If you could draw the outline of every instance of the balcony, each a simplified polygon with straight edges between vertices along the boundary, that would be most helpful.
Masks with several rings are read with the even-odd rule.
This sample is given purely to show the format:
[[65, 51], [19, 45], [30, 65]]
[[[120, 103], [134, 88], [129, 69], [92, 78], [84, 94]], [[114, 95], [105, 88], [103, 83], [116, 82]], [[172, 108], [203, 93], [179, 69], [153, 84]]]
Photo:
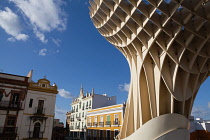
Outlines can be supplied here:
[[104, 126], [104, 122], [99, 122], [99, 126], [102, 127]]
[[45, 108], [41, 108], [37, 107], [35, 109], [35, 113], [33, 114], [38, 115], [44, 115], [45, 113]]
[[76, 126], [76, 129], [80, 129], [80, 126]]
[[70, 121], [73, 122], [74, 122], [74, 118], [70, 118]]
[[75, 128], [72, 126], [70, 126], [70, 130], [73, 130]]
[[113, 125], [118, 125], [119, 126], [120, 125], [120, 121], [113, 121]]
[[97, 127], [98, 122], [97, 124], [97, 122], [93, 122], [93, 126], [96, 127]]
[[20, 110], [22, 107], [22, 102], [17, 102], [5, 101], [1, 101], [0, 104], [0, 109], [4, 109], [9, 110], [7, 109], [11, 110], [9, 109], [14, 110]]
[[43, 132], [39, 132], [29, 131], [29, 139], [39, 139], [43, 138], [43, 136], [44, 132], [42, 131]]
[[0, 139], [3, 138], [15, 138], [17, 135], [17, 129], [19, 128], [15, 127], [0, 127]]
[[111, 121], [106, 121], [106, 125], [112, 126], [111, 125]]
[[81, 117], [76, 117], [78, 121], [81, 121]]
[[87, 123], [87, 127], [92, 127], [92, 123]]

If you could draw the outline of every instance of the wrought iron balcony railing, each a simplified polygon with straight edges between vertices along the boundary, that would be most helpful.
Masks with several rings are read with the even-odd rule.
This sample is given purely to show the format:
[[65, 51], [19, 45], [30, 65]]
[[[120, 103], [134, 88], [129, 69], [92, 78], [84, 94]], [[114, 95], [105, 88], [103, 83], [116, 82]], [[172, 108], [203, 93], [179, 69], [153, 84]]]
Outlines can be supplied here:
[[98, 122], [97, 124], [97, 122], [93, 122], [93, 126], [97, 127]]
[[0, 127], [0, 139], [3, 139], [1, 140], [6, 139], [15, 139], [17, 135], [17, 129], [19, 128], [15, 127]]
[[78, 121], [81, 121], [81, 117], [76, 117]]
[[75, 128], [72, 126], [70, 126], [70, 130], [73, 130]]
[[120, 125], [120, 121], [113, 121], [113, 125]]
[[104, 122], [99, 122], [99, 126], [102, 127], [104, 126]]
[[38, 139], [43, 138], [44, 131], [43, 133], [43, 131], [41, 132], [37, 132], [37, 133], [33, 131], [29, 131], [29, 138]]
[[11, 134], [17, 134], [17, 131], [18, 127], [0, 127], [0, 134], [6, 134], [4, 133]]
[[22, 107], [22, 102], [17, 102], [5, 101], [1, 101], [0, 104], [0, 109], [21, 109]]
[[44, 115], [45, 113], [45, 108], [36, 107], [35, 109], [35, 113], [33, 114], [40, 115]]
[[110, 125], [111, 127], [111, 121], [106, 121], [106, 125]]
[[90, 127], [92, 126], [92, 123], [87, 123], [87, 126]]

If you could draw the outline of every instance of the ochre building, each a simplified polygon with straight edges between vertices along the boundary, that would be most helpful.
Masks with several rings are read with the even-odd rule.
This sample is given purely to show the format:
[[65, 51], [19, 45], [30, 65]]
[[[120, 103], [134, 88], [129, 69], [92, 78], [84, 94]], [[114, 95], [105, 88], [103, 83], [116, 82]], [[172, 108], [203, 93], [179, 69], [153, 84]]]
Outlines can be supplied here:
[[91, 110], [87, 112], [87, 140], [114, 140], [118, 134], [122, 125], [125, 108], [125, 104], [117, 104], [119, 105], [105, 106], [107, 107], [98, 108]]

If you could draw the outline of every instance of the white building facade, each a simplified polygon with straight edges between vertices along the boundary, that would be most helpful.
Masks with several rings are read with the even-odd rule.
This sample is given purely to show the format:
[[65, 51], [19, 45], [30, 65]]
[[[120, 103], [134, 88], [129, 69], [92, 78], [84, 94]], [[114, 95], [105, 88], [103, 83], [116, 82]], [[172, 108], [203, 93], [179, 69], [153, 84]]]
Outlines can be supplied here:
[[189, 118], [190, 122], [190, 133], [194, 132], [198, 130], [204, 130], [210, 132], [210, 120], [203, 120], [203, 118], [194, 118], [194, 116], [190, 116], [190, 120]]
[[78, 98], [74, 99], [71, 105], [71, 114], [69, 126], [70, 130], [70, 136], [73, 140], [73, 138], [85, 139], [86, 135], [86, 117], [87, 111], [97, 108], [102, 107], [113, 105], [117, 104], [116, 103], [116, 96], [113, 96], [109, 97], [105, 94], [101, 95], [97, 94], [94, 93], [94, 88], [91, 93], [88, 93], [88, 91], [85, 95], [82, 87]]
[[[53, 124], [55, 105], [56, 94], [58, 93], [57, 88], [55, 84], [51, 86], [50, 81], [45, 78], [41, 79], [36, 83], [32, 81], [32, 70], [26, 77], [22, 76], [11, 75], [2, 73], [0, 73], [0, 79], [1, 79], [0, 84], [2, 99], [0, 102], [0, 128], [1, 126], [0, 133], [0, 137], [8, 139], [8, 136], [14, 136], [9, 139], [16, 139], [20, 140], [27, 139], [51, 139], [52, 134]], [[4, 109], [2, 105], [7, 105]], [[7, 79], [1, 78], [7, 76]], [[9, 84], [6, 82], [9, 81]]]
[[209, 140], [210, 138], [210, 120], [204, 120], [201, 118], [194, 118], [194, 116], [190, 116], [190, 140]]
[[29, 78], [24, 76], [12, 75], [13, 74], [0, 73], [0, 139], [9, 140], [9, 139], [13, 140], [18, 139], [18, 135], [21, 131], [21, 126], [23, 113], [26, 100], [27, 90], [29, 84], [28, 82]]

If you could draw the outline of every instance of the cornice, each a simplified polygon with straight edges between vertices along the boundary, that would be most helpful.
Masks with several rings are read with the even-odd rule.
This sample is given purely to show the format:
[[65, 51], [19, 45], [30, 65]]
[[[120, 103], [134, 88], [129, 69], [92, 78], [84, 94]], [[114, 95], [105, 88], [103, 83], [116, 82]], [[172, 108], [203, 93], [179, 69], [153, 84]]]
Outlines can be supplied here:
[[45, 88], [39, 87], [33, 87], [29, 86], [28, 90], [38, 91], [42, 92], [53, 93], [54, 94], [58, 94], [58, 91], [54, 89]]
[[0, 83], [9, 84], [23, 86], [28, 86], [28, 84], [29, 86], [28, 79], [29, 78], [25, 77], [25, 81], [11, 79], [5, 78], [1, 78], [0, 76]]

